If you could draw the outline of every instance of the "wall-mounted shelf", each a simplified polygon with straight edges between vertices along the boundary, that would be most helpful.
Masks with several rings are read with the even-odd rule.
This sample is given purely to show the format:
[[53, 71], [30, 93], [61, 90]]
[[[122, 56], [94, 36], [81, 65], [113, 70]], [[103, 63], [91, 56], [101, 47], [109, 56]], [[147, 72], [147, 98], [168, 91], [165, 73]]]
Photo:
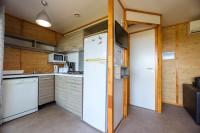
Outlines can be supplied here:
[[5, 45], [7, 45], [15, 47], [24, 49], [28, 49], [36, 51], [52, 52], [56, 51], [55, 50], [55, 46], [54, 48], [53, 44], [48, 43], [40, 41], [27, 38], [19, 36], [14, 36], [6, 34], [5, 37]]

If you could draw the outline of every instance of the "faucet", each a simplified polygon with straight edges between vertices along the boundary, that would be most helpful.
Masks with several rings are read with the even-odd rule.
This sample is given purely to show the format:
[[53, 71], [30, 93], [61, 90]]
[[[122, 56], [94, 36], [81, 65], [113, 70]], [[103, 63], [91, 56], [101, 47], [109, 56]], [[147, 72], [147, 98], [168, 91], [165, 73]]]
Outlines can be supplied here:
[[38, 73], [37, 72], [34, 68], [33, 73], [34, 74]]

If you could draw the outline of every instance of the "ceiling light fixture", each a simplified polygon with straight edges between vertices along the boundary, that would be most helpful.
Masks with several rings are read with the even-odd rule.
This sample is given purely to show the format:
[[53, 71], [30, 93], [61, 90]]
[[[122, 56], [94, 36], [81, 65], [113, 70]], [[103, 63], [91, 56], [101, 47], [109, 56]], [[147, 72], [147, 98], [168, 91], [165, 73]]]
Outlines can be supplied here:
[[75, 13], [74, 16], [76, 17], [80, 17], [80, 14], [79, 13]]
[[41, 26], [46, 27], [51, 27], [52, 26], [51, 21], [46, 11], [45, 10], [45, 6], [46, 8], [48, 4], [47, 1], [43, 0], [41, 2], [41, 3], [43, 6], [43, 8], [41, 12], [39, 12], [36, 18], [36, 23]]

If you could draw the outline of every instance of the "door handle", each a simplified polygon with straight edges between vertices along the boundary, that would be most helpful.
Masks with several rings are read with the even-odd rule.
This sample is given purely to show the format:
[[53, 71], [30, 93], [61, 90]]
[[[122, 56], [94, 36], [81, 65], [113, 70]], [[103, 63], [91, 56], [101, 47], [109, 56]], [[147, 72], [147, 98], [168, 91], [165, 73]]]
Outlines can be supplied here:
[[153, 70], [153, 68], [149, 67], [150, 68], [145, 68], [148, 70]]

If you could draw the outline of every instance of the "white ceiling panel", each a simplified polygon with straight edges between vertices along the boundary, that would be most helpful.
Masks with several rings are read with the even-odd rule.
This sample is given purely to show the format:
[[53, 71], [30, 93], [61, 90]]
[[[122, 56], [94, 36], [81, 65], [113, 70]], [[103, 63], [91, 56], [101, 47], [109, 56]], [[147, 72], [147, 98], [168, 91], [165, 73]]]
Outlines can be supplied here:
[[[52, 29], [62, 33], [64, 33], [85, 24], [107, 15], [107, 0], [47, 0], [48, 4], [47, 10], [48, 14], [53, 22], [53, 26]], [[123, 4], [128, 8], [158, 13], [163, 14], [163, 25], [166, 26], [175, 24], [192, 20], [200, 19], [200, 0], [121, 0]], [[6, 12], [12, 15], [29, 21], [35, 23], [35, 19], [37, 14], [42, 10], [42, 6], [39, 0], [5, 0], [6, 8]], [[79, 18], [74, 17], [73, 13], [81, 13]]]
[[159, 13], [163, 15], [163, 24], [164, 26], [173, 25], [179, 23], [193, 20], [200, 19], [200, 0], [126, 0], [126, 7], [129, 8], [146, 11], [152, 12]]
[[[107, 15], [107, 0], [46, 0], [48, 3], [47, 11], [52, 21], [53, 25], [52, 29], [62, 33], [64, 33], [80, 26], [90, 22]], [[35, 23], [35, 20], [36, 16], [42, 9], [41, 1], [39, 0], [6, 0], [5, 3], [6, 9], [6, 13], [26, 20]], [[74, 17], [73, 13], [79, 13], [81, 17]]]

